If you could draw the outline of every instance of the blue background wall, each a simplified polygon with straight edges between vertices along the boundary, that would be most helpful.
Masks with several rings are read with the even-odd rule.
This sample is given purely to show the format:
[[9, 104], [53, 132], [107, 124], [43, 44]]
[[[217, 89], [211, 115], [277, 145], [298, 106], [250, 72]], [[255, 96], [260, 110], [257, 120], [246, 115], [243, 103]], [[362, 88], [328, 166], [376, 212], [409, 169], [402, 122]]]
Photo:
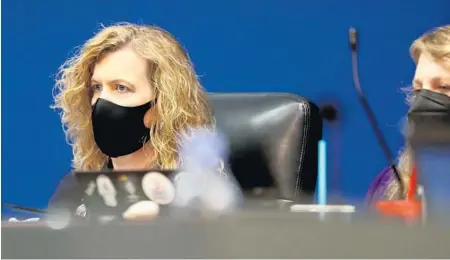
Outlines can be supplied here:
[[[408, 85], [412, 78], [414, 66], [409, 57], [408, 50], [410, 43], [426, 29], [450, 22], [450, 0], [423, 1], [305, 0], [245, 0], [212, 1], [208, 0], [188, 1], [184, 0], [158, 1], [143, 0], [115, 1], [88, 0], [62, 1], [2, 0], [2, 191], [3, 201], [43, 208], [60, 179], [69, 170], [71, 151], [65, 142], [58, 115], [50, 109], [54, 74], [72, 50], [93, 35], [100, 23], [109, 24], [113, 22], [126, 21], [159, 25], [171, 32], [186, 46], [208, 91], [269, 91], [292, 92], [305, 96], [320, 104], [331, 101], [337, 103], [342, 111], [340, 148], [335, 148], [330, 157], [339, 163], [340, 170], [338, 186], [345, 197], [362, 197], [371, 180], [386, 163], [353, 89], [351, 78], [351, 66], [347, 40], [347, 31], [350, 26], [358, 27], [360, 34], [360, 70], [362, 84], [376, 113], [392, 149], [400, 149], [402, 142], [400, 122], [406, 110], [400, 88]], [[326, 136], [330, 139], [330, 131], [327, 127]]]

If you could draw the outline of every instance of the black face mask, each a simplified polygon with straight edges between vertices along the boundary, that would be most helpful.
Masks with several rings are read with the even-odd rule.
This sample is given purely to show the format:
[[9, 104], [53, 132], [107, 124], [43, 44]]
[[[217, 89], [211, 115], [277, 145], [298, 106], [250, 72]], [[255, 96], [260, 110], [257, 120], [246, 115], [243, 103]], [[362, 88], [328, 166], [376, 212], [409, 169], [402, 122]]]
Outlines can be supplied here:
[[420, 90], [415, 96], [408, 112], [408, 122], [410, 129], [410, 138], [426, 141], [427, 140], [431, 141], [441, 139], [450, 140], [450, 97], [446, 95], [426, 90]]
[[144, 144], [150, 140], [150, 129], [145, 126], [143, 121], [145, 113], [154, 105], [153, 100], [147, 103], [136, 107], [124, 107], [103, 99], [98, 99], [92, 107], [92, 122], [95, 141], [100, 150], [106, 155], [110, 157], [117, 157], [133, 153], [143, 147]]

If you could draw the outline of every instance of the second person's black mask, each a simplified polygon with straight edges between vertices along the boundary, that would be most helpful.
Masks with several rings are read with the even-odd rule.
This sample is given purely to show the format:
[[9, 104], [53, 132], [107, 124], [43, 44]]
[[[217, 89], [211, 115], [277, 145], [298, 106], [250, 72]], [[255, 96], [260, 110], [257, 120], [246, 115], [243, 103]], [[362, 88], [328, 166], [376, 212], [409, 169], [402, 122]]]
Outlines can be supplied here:
[[409, 125], [411, 138], [421, 140], [439, 141], [439, 139], [446, 140], [450, 140], [450, 97], [446, 95], [427, 90], [420, 90], [415, 95], [410, 107], [408, 114], [408, 123]]

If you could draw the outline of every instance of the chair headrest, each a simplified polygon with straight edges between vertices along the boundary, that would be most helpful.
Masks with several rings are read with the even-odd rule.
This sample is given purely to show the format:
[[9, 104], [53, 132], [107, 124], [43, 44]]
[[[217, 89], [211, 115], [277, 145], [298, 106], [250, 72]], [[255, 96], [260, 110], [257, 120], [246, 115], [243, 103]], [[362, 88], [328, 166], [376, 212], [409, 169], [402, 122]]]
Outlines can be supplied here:
[[280, 197], [286, 199], [298, 198], [302, 195], [310, 195], [314, 193], [317, 179], [317, 145], [322, 136], [322, 123], [318, 107], [304, 98], [293, 94], [277, 93], [211, 93], [210, 97], [213, 108], [217, 126], [228, 138], [230, 145], [230, 161], [231, 169], [244, 190], [259, 187], [278, 187]]

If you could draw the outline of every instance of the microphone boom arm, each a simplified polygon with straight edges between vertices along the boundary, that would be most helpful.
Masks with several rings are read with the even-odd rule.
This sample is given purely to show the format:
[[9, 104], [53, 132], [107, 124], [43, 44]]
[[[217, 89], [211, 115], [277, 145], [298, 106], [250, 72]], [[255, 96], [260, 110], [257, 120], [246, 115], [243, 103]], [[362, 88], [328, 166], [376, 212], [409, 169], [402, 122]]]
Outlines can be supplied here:
[[381, 130], [377, 121], [374, 113], [370, 106], [368, 101], [360, 85], [359, 75], [358, 71], [357, 40], [357, 33], [356, 29], [352, 28], [349, 31], [349, 41], [351, 49], [352, 62], [352, 66], [353, 82], [360, 101], [368, 118], [372, 128], [377, 138], [379, 144], [382, 149], [385, 156], [399, 184], [401, 195], [404, 198], [405, 190], [405, 186], [398, 170], [393, 156], [388, 147], [387, 142]]

